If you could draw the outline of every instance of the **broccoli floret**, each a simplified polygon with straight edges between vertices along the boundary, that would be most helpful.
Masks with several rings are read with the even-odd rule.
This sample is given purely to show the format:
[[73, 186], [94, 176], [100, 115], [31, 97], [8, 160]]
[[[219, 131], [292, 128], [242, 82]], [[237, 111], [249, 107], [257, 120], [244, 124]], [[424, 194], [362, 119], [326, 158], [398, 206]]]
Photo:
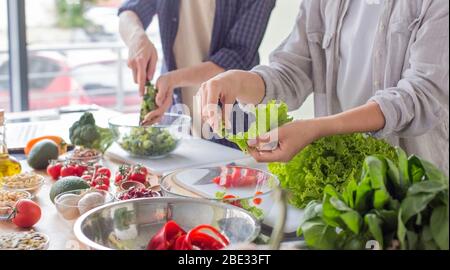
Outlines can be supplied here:
[[69, 136], [72, 143], [74, 145], [80, 146], [92, 149], [96, 149], [104, 153], [111, 145], [113, 143], [114, 137], [113, 133], [110, 129], [98, 127], [95, 122], [95, 120], [92, 113], [86, 112], [80, 119], [73, 124], [69, 131]]

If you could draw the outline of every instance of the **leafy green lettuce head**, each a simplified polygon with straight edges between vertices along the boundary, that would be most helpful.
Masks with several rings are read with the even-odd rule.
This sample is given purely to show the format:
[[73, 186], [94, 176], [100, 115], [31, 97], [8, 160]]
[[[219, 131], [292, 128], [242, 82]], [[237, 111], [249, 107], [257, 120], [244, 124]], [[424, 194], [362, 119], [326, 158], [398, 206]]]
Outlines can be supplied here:
[[322, 199], [324, 187], [331, 184], [340, 193], [350, 180], [360, 178], [362, 165], [366, 156], [373, 155], [383, 155], [389, 159], [396, 160], [395, 148], [385, 142], [363, 134], [354, 134], [352, 135], [342, 135], [332, 136], [320, 139], [308, 146], [299, 153], [289, 163], [273, 163], [269, 164], [269, 169], [273, 174], [277, 175], [283, 187], [291, 191], [291, 195], [290, 203], [299, 208], [304, 208], [310, 201]]

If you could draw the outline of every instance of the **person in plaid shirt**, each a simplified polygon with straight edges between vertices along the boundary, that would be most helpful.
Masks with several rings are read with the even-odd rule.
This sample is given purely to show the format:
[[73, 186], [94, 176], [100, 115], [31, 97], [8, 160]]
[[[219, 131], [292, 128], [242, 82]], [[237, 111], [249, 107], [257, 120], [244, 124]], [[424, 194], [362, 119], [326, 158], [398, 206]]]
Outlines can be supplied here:
[[[146, 81], [153, 79], [158, 56], [155, 47], [145, 34], [145, 30], [150, 24], [154, 16], [158, 16], [159, 20], [164, 62], [162, 76], [155, 81], [158, 92], [156, 100], [159, 109], [152, 112], [144, 119], [144, 124], [150, 124], [159, 121], [163, 115], [172, 105], [175, 97], [175, 103], [184, 103], [193, 112], [194, 97], [200, 85], [204, 82], [225, 71], [234, 69], [249, 70], [259, 64], [259, 57], [258, 50], [267, 27], [268, 21], [277, 0], [128, 0], [119, 8], [120, 24], [120, 33], [129, 50], [128, 66], [132, 69], [135, 82], [139, 85], [140, 95], [144, 94]], [[230, 146], [235, 146], [225, 140], [213, 139], [217, 142]]]

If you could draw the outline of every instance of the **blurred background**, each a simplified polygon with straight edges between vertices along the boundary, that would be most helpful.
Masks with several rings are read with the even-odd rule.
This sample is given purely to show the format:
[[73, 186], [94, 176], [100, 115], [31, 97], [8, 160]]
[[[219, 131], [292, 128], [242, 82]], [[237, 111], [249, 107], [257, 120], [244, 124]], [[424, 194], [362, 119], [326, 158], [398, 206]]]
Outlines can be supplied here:
[[[126, 65], [127, 51], [119, 36], [117, 10], [123, 0], [25, 0], [25, 13], [28, 59], [28, 80], [29, 90], [27, 94], [29, 100], [27, 109], [32, 110], [50, 109], [79, 104], [94, 104], [124, 112], [133, 112], [138, 110], [140, 100], [131, 73]], [[300, 4], [301, 0], [278, 0], [262, 45], [260, 49], [262, 63], [266, 64], [271, 51], [279, 45], [292, 29]], [[11, 111], [9, 51], [8, 46], [8, 15], [7, 0], [0, 0], [0, 108]], [[158, 22], [156, 18], [148, 29], [148, 34], [162, 56]], [[313, 117], [312, 100], [308, 100], [304, 106], [294, 114], [298, 117]], [[161, 63], [159, 63], [158, 72], [157, 79]]]

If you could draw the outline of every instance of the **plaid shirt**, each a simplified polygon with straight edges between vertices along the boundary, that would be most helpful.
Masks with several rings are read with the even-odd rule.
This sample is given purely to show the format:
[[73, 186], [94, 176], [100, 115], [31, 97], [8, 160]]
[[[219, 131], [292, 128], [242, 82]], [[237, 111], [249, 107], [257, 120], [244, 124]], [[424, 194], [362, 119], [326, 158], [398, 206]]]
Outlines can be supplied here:
[[[266, 29], [270, 15], [275, 5], [275, 0], [217, 0], [216, 5], [216, 12], [208, 61], [211, 61], [216, 64], [227, 70], [234, 69], [248, 70], [259, 64], [259, 57], [258, 50]], [[176, 63], [173, 51], [173, 47], [178, 30], [180, 0], [128, 0], [119, 8], [119, 14], [126, 10], [134, 11], [139, 17], [145, 29], [147, 28], [155, 15], [158, 15], [160, 26], [160, 32], [165, 64], [164, 70], [169, 71], [176, 70]]]
[[[275, 6], [276, 0], [216, 0], [216, 11], [208, 61], [210, 61], [227, 70], [233, 69], [248, 70], [259, 64], [260, 60], [258, 50], [264, 35], [272, 11]], [[147, 28], [155, 15], [158, 15], [160, 27], [160, 31], [164, 60], [163, 71], [171, 71], [177, 69], [173, 51], [173, 47], [178, 30], [180, 0], [126, 0], [119, 10], [119, 14], [126, 10], [130, 10], [136, 13], [139, 17], [144, 27]], [[235, 148], [238, 146], [224, 139], [212, 139], [212, 141]], [[179, 90], [176, 90], [174, 96], [174, 103], [181, 103]], [[248, 125], [244, 125], [245, 131]]]

